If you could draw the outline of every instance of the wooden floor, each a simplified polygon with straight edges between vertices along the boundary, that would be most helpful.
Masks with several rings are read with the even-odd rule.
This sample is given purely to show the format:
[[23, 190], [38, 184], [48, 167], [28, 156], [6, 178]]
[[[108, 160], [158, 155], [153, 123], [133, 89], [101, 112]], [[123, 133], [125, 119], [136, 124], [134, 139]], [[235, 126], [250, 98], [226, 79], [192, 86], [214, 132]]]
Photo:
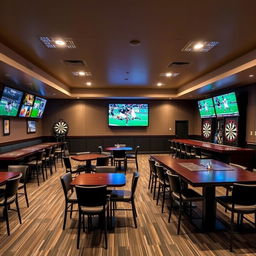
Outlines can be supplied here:
[[[23, 223], [20, 225], [15, 212], [11, 212], [10, 222], [11, 228], [11, 235], [7, 237], [5, 223], [1, 219], [0, 226], [0, 255], [6, 256], [13, 255], [28, 255], [32, 256], [37, 255], [59, 255], [63, 256], [72, 255], [87, 255], [130, 256], [145, 255], [149, 256], [186, 255], [256, 255], [256, 233], [239, 233], [235, 235], [234, 242], [234, 247], [235, 253], [228, 252], [228, 232], [201, 233], [189, 222], [188, 218], [183, 217], [181, 227], [181, 231], [180, 235], [176, 235], [177, 215], [175, 211], [169, 224], [167, 221], [168, 217], [168, 204], [163, 215], [161, 212], [161, 206], [156, 206], [156, 201], [152, 199], [152, 194], [147, 190], [148, 180], [148, 155], [139, 155], [140, 177], [136, 197], [136, 201], [138, 217], [138, 228], [134, 229], [132, 215], [130, 211], [117, 213], [116, 224], [115, 230], [108, 233], [108, 249], [104, 250], [104, 237], [98, 229], [94, 230], [89, 233], [82, 233], [79, 250], [76, 249], [77, 217], [76, 212], [72, 219], [67, 218], [67, 223], [66, 230], [62, 231], [64, 202], [64, 197], [59, 178], [64, 172], [59, 162], [58, 167], [58, 172], [54, 173], [49, 179], [38, 187], [35, 181], [29, 184], [28, 189], [30, 204], [29, 208], [26, 207], [24, 198], [19, 198]], [[229, 220], [229, 213], [225, 213], [219, 205], [217, 215], [224, 219]], [[134, 165], [131, 162], [127, 177], [128, 183], [126, 188], [129, 188]], [[217, 194], [223, 194], [224, 190], [220, 187]], [[200, 212], [200, 204], [195, 211]]]

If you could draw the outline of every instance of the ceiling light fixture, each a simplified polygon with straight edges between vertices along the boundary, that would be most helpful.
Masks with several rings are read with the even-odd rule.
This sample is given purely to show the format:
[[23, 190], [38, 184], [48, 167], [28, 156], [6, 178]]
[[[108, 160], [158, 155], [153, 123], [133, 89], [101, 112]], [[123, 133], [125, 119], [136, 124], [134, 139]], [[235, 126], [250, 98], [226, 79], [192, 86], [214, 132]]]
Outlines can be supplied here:
[[167, 72], [169, 73], [166, 73], [166, 77], [172, 77], [173, 74], [171, 72]]
[[76, 48], [76, 46], [71, 38], [53, 38], [45, 36], [41, 36], [43, 37], [39, 37], [40, 41], [48, 48]]
[[73, 72], [71, 73], [75, 76], [81, 76], [79, 77], [88, 76], [92, 76], [91, 72], [81, 71], [75, 71], [77, 72]]
[[80, 76], [85, 76], [85, 72], [83, 71], [79, 71], [78, 74]]
[[207, 52], [220, 43], [216, 41], [190, 41], [182, 50], [182, 51], [189, 52]]
[[161, 87], [163, 84], [160, 82], [158, 82], [157, 85], [159, 87]]
[[204, 46], [205, 45], [201, 42], [196, 42], [198, 43], [194, 44], [193, 49], [196, 50], [202, 49]]
[[249, 77], [252, 78], [255, 76], [252, 74], [250, 74]]
[[57, 39], [56, 41], [55, 39], [55, 44], [59, 46], [65, 46], [66, 44], [66, 42], [61, 39]]
[[86, 82], [87, 87], [88, 86], [91, 86], [93, 84], [90, 82]]

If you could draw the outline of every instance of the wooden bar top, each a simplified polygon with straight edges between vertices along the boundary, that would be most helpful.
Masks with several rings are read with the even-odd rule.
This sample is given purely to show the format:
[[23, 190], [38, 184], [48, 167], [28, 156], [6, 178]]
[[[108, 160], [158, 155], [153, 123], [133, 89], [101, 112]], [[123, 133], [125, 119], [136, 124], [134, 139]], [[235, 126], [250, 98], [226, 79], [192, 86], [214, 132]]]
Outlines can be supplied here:
[[94, 186], [98, 185], [117, 186], [117, 187], [124, 186], [126, 183], [126, 176], [122, 173], [84, 173], [86, 174], [81, 174], [76, 177], [72, 182], [71, 185], [75, 186], [75, 185]]
[[30, 155], [31, 155], [39, 151], [56, 145], [60, 145], [62, 143], [60, 142], [48, 142], [46, 143], [38, 144], [33, 146], [27, 147], [12, 151], [0, 154], [0, 161], [3, 160], [7, 160], [9, 161], [14, 160], [18, 160]]
[[[202, 186], [207, 185], [220, 186], [234, 183], [238, 182], [247, 183], [256, 183], [256, 173], [251, 172], [245, 170], [241, 168], [232, 166], [216, 160], [208, 159], [179, 159], [173, 158], [169, 156], [150, 156], [152, 158], [166, 168], [172, 170], [179, 175], [193, 186]], [[209, 163], [213, 168], [207, 171], [207, 166]], [[197, 170], [193, 169], [194, 166], [199, 166]], [[192, 165], [191, 169], [188, 168]]]
[[1, 185], [5, 184], [7, 180], [15, 177], [19, 175], [21, 173], [19, 172], [0, 172], [0, 185]]
[[252, 152], [254, 151], [253, 149], [237, 147], [225, 145], [223, 145], [207, 142], [195, 140], [187, 139], [174, 139], [171, 141], [173, 141], [186, 144], [189, 145], [202, 148], [203, 149], [215, 152], [222, 153], [242, 152], [248, 151]]

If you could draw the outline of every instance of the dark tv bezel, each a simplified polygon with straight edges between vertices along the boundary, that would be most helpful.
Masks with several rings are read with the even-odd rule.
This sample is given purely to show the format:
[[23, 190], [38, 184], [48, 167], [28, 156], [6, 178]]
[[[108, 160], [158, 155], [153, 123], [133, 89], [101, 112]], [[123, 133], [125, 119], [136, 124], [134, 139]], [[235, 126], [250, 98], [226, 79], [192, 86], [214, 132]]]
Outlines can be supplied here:
[[[108, 103], [108, 110], [107, 114], [108, 122], [108, 126], [112, 128], [114, 127], [115, 128], [120, 128], [118, 127], [124, 128], [122, 127], [131, 128], [129, 127], [134, 128], [134, 127], [139, 128], [148, 127], [149, 125], [149, 104], [147, 103]], [[127, 105], [132, 104], [146, 104], [148, 107], [148, 120], [147, 125], [140, 126], [136, 126], [132, 125], [131, 127], [131, 125], [127, 126], [124, 125], [120, 126], [110, 125], [109, 122], [109, 106], [114, 104], [123, 104]]]
[[[211, 98], [202, 99], [197, 101], [197, 106], [198, 108], [199, 114], [201, 119], [210, 118], [216, 118], [217, 116], [214, 102], [213, 97], [209, 97]], [[204, 101], [209, 99], [212, 99], [213, 107], [214, 111], [214, 115], [204, 116], [201, 115], [199, 108], [199, 104], [198, 104], [200, 101]]]
[[[25, 97], [25, 95], [29, 94], [34, 96], [34, 98], [32, 106], [31, 106], [33, 110], [33, 108], [35, 99], [37, 96], [31, 93], [24, 92], [23, 94], [23, 98], [22, 101], [24, 101]], [[26, 117], [24, 116], [20, 116], [20, 112], [22, 108], [23, 104], [24, 103], [20, 104], [19, 110], [19, 114], [17, 116], [21, 118], [30, 118], [30, 116]], [[32, 109], [31, 112], [32, 114]]]
[[29, 118], [31, 118], [39, 119], [43, 118], [43, 117], [45, 110], [47, 102], [47, 99], [37, 96], [35, 96], [34, 102], [31, 113], [32, 115], [32, 113], [36, 99], [37, 98], [44, 99], [46, 101], [44, 109], [41, 117], [32, 117], [31, 114]]
[[20, 102], [18, 106], [18, 109], [16, 115], [4, 115], [0, 114], [1, 117], [18, 117], [19, 115], [21, 104], [22, 98], [23, 100], [24, 92], [22, 91], [17, 89], [10, 86], [8, 86], [4, 85], [3, 89], [1, 94], [0, 101], [1, 102], [3, 95], [3, 91], [4, 93], [5, 88], [9, 88], [14, 90], [17, 91], [21, 92], [22, 94]]
[[[27, 120], [27, 134], [36, 133], [37, 129], [36, 124], [36, 120]], [[29, 122], [34, 122], [35, 124], [35, 131], [29, 131]]]
[[[213, 101], [214, 105], [217, 118], [228, 117], [235, 117], [240, 116], [239, 110], [239, 106], [238, 104], [236, 92], [232, 91], [234, 92], [231, 92], [223, 94], [218, 95], [213, 97]], [[221, 96], [227, 95], [233, 93], [234, 93], [236, 98], [236, 102], [238, 110], [238, 113], [236, 114], [217, 114], [215, 103], [214, 98]]]

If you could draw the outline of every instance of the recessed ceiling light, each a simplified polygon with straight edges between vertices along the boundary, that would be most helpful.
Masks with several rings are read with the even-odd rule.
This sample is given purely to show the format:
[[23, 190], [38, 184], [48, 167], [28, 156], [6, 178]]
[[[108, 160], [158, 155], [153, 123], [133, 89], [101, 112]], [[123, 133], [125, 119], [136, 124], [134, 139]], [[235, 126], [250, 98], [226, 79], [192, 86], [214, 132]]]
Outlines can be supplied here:
[[189, 52], [207, 52], [220, 43], [216, 41], [191, 41], [193, 42], [189, 42], [182, 50], [182, 51]]
[[88, 76], [92, 76], [91, 72], [81, 71], [75, 71], [77, 72], [73, 72], [71, 73], [75, 76], [81, 76], [79, 77]]
[[160, 76], [163, 77], [169, 77], [167, 78], [175, 77], [179, 75], [179, 73], [176, 73], [169, 72], [165, 73], [160, 73]]
[[157, 85], [159, 87], [161, 87], [163, 84], [160, 82], [158, 82]]
[[90, 82], [86, 82], [87, 87], [88, 86], [91, 86], [93, 84]]
[[252, 74], [249, 75], [250, 79], [251, 78], [255, 76]]
[[166, 72], [166, 77], [171, 77], [172, 75], [171, 71], [170, 73], [169, 71], [167, 74]]
[[41, 37], [39, 37], [40, 41], [48, 48], [76, 48], [76, 47], [72, 39], [70, 38], [53, 38], [45, 36]]

